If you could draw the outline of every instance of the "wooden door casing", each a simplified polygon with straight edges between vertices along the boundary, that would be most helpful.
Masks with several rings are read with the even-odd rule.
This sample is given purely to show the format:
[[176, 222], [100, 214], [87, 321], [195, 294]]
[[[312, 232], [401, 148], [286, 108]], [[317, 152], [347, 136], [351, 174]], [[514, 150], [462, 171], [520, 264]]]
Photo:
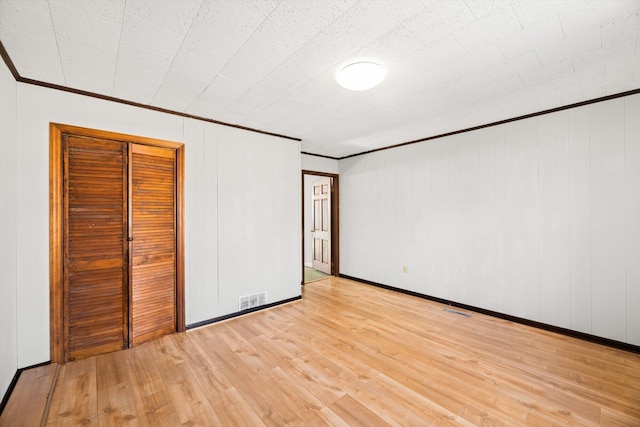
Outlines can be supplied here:
[[[68, 193], [65, 198], [65, 140], [103, 140], [109, 145], [115, 142], [123, 145], [124, 159], [128, 158], [127, 145], [136, 144], [145, 147], [161, 147], [172, 153], [173, 158], [171, 167], [174, 179], [172, 227], [174, 234], [172, 246], [174, 253], [159, 255], [172, 257], [174, 266], [171, 281], [173, 285], [172, 296], [173, 306], [171, 312], [172, 330], [183, 333], [185, 329], [184, 308], [184, 243], [183, 239], [184, 221], [183, 213], [184, 199], [183, 193], [184, 171], [184, 145], [179, 143], [59, 124], [51, 123], [50, 128], [50, 266], [50, 337], [51, 361], [55, 363], [63, 363], [75, 357], [85, 357], [90, 354], [82, 351], [71, 354], [67, 345], [70, 329], [66, 328], [65, 321], [69, 315], [69, 309], [65, 295], [65, 275], [72, 271], [65, 264], [65, 248], [74, 249], [65, 242], [66, 231], [68, 224], [65, 216], [70, 198]], [[130, 316], [130, 288], [131, 264], [129, 260], [132, 254], [127, 237], [131, 236], [130, 223], [131, 215], [127, 215], [127, 206], [131, 201], [131, 192], [127, 190], [127, 169], [125, 161], [123, 178], [125, 193], [122, 199], [124, 218], [121, 224], [121, 236], [124, 255], [120, 263], [108, 257], [101, 261], [80, 259], [80, 265], [86, 267], [105, 267], [122, 268], [127, 279], [127, 288], [123, 291], [124, 299], [121, 324], [124, 348], [134, 341], [131, 333], [132, 323]], [[144, 264], [152, 265], [150, 254], [143, 254], [147, 259]], [[92, 170], [99, 176], [102, 172], [99, 167]], [[92, 224], [97, 228], [97, 223], [85, 221], [85, 225]], [[117, 348], [110, 346], [105, 352]], [[90, 201], [89, 205], [98, 205]]]

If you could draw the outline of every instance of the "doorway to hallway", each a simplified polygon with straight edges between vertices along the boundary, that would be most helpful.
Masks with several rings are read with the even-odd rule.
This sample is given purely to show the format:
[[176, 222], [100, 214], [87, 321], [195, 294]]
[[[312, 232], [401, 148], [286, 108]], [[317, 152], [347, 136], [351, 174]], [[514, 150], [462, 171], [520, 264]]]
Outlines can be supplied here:
[[302, 284], [330, 276], [337, 276], [339, 272], [339, 232], [338, 228], [339, 208], [339, 184], [338, 175], [322, 172], [302, 170], [302, 177], [302, 268]]

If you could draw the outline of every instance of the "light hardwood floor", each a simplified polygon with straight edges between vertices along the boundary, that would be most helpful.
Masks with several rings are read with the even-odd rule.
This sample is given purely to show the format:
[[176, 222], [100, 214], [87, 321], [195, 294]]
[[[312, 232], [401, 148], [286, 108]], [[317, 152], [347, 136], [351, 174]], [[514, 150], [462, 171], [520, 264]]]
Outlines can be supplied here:
[[569, 425], [640, 426], [640, 356], [474, 313], [470, 318], [444, 311], [441, 304], [337, 278], [331, 278], [305, 285], [302, 300], [179, 334], [171, 335], [127, 350], [61, 365], [46, 425], [137, 425], [274, 426], [297, 425], [361, 426], [494, 425], [517, 426]]

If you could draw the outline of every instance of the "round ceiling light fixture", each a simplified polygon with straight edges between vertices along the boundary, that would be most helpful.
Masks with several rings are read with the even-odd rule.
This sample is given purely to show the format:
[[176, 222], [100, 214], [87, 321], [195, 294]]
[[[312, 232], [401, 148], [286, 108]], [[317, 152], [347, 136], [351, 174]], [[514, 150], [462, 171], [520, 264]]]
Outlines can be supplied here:
[[336, 79], [339, 85], [349, 90], [356, 91], [361, 91], [370, 89], [378, 85], [384, 80], [386, 73], [385, 69], [378, 63], [367, 61], [360, 61], [345, 66], [338, 71], [336, 75]]

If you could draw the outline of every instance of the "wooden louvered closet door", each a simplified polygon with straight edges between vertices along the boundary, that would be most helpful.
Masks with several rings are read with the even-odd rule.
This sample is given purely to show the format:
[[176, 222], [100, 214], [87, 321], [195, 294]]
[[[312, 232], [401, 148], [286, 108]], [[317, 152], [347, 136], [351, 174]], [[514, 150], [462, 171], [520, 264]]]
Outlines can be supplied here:
[[126, 251], [127, 150], [127, 145], [122, 142], [67, 136], [64, 148], [64, 277], [64, 332], [65, 352], [69, 360], [126, 348], [128, 344], [128, 319], [126, 309], [128, 303]]
[[130, 333], [132, 345], [172, 332], [176, 331], [176, 190], [176, 150], [135, 144], [131, 144], [129, 149], [130, 167], [130, 234], [131, 239], [130, 254], [131, 298], [131, 326]]

